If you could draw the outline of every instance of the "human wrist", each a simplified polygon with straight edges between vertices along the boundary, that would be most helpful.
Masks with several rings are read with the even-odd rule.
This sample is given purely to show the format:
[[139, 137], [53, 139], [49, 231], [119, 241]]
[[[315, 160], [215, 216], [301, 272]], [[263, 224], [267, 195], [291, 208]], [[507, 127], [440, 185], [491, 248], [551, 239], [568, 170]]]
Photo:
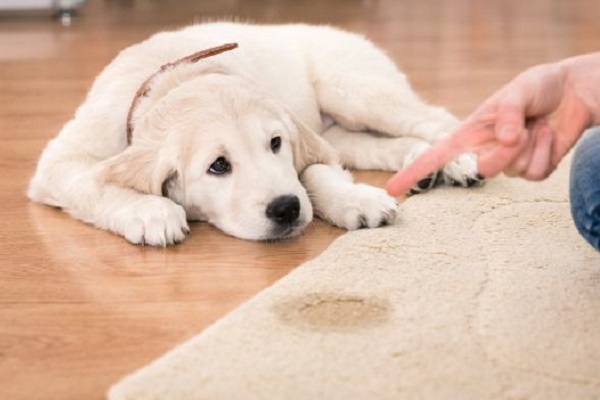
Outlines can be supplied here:
[[600, 125], [600, 52], [597, 52], [565, 59], [557, 63], [563, 72], [566, 86], [570, 87], [575, 95], [580, 99], [587, 109], [590, 115], [589, 125]]

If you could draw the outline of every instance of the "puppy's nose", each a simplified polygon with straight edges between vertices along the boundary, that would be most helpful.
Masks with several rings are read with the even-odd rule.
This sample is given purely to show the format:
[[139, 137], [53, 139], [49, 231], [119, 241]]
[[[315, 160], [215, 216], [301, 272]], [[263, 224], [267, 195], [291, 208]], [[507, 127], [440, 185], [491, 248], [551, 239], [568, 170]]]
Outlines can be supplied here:
[[300, 211], [300, 202], [297, 196], [293, 195], [285, 195], [275, 198], [272, 202], [268, 204], [266, 211], [266, 216], [271, 220], [279, 224], [291, 223], [298, 219]]

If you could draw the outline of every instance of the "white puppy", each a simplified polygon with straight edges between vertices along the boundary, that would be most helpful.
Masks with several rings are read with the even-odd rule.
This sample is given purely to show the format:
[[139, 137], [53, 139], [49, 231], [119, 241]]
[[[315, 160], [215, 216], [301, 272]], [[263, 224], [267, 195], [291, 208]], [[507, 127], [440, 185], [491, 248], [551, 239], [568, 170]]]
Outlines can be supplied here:
[[[362, 37], [328, 27], [300, 25], [266, 26], [231, 23], [212, 23], [192, 26], [178, 31], [161, 33], [126, 49], [100, 74], [75, 116], [48, 145], [41, 158], [27, 194], [33, 200], [61, 208], [74, 217], [124, 236], [133, 243], [165, 246], [182, 240], [189, 232], [187, 220], [205, 220], [231, 235], [247, 239], [264, 240], [296, 236], [312, 219], [313, 213], [333, 224], [348, 229], [383, 226], [394, 221], [397, 204], [381, 189], [356, 183], [340, 165], [361, 169], [398, 170], [457, 125], [457, 120], [443, 109], [424, 104], [413, 92], [404, 76], [386, 55]], [[463, 155], [440, 173], [446, 182], [468, 186], [478, 181], [475, 159]], [[415, 190], [427, 189], [439, 180], [437, 174], [421, 182]], [[202, 53], [196, 52], [232, 42], [240, 44]]]

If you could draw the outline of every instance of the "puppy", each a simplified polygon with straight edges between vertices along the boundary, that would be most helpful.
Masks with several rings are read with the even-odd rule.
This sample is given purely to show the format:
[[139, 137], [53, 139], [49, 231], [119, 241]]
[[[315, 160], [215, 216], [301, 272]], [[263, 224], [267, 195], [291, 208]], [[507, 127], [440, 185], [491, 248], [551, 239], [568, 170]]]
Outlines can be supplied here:
[[[301, 25], [265, 26], [223, 22], [196, 25], [177, 31], [160, 33], [121, 52], [100, 74], [74, 117], [45, 148], [29, 187], [29, 199], [61, 208], [73, 217], [123, 236], [132, 243], [164, 246], [182, 241], [189, 232], [187, 220], [207, 221], [228, 234], [249, 240], [268, 240], [297, 236], [315, 215], [345, 229], [374, 228], [394, 222], [397, 203], [381, 189], [356, 183], [343, 167], [397, 171], [457, 125], [457, 119], [443, 109], [425, 104], [412, 90], [405, 77], [382, 51], [360, 36], [329, 27]], [[474, 157], [466, 154], [418, 184], [412, 191], [420, 193], [440, 181], [469, 187], [479, 181]]]

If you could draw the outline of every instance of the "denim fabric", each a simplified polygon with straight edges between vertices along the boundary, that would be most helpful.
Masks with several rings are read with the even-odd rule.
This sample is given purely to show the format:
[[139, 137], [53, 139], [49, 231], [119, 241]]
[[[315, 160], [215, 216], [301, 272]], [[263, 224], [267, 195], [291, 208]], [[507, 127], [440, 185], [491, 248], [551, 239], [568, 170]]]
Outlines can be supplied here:
[[570, 201], [572, 214], [576, 227], [583, 237], [596, 249], [600, 251], [600, 126], [587, 131], [579, 141], [572, 160], [572, 165], [570, 175]]

